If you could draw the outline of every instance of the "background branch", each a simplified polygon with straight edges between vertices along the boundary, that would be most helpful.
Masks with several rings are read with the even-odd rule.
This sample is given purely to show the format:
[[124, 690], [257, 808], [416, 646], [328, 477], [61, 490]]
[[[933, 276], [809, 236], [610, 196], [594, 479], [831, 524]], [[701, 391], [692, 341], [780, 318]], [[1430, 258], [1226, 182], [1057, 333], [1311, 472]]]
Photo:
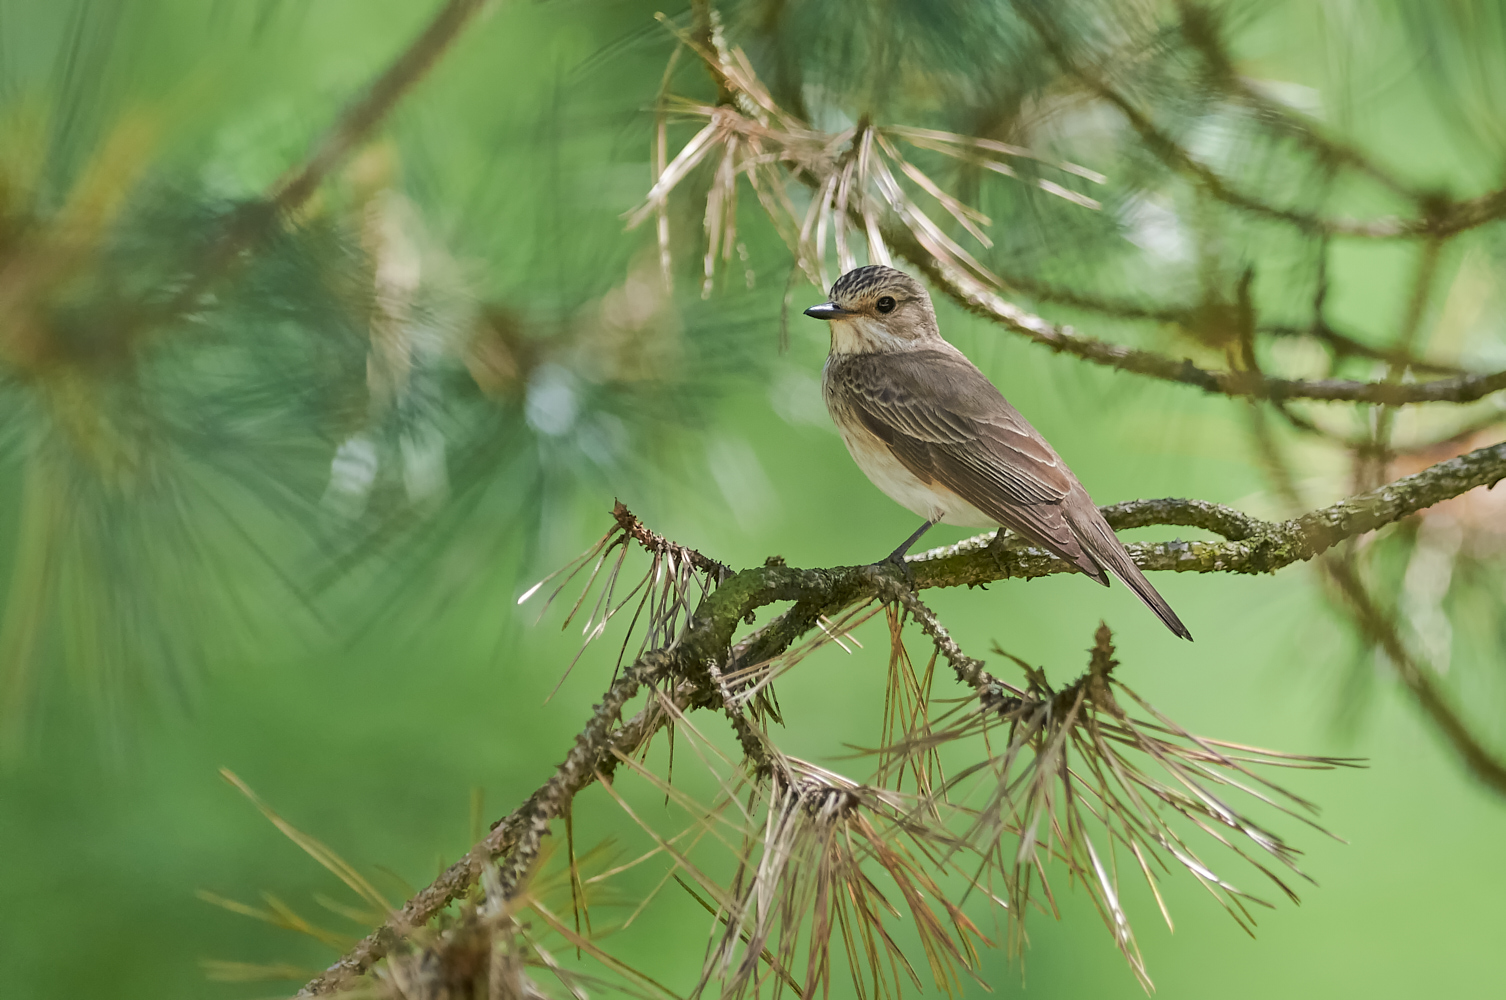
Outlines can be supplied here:
[[[742, 171], [759, 191], [758, 171], [769, 169], [768, 145], [783, 146], [779, 159], [792, 163], [792, 173], [819, 196], [810, 219], [795, 218], [792, 207], [764, 204], [777, 228], [802, 232], [793, 245], [799, 264], [814, 275], [824, 254], [824, 236], [808, 242], [811, 220], [829, 210], [838, 220], [834, 229], [841, 267], [852, 266], [844, 235], [846, 226], [867, 236], [871, 258], [882, 261], [890, 251], [914, 264], [935, 286], [966, 309], [1051, 349], [1138, 375], [1184, 384], [1230, 397], [1279, 401], [1300, 399], [1395, 406], [1427, 402], [1469, 403], [1506, 388], [1506, 370], [1406, 383], [1393, 375], [1380, 381], [1271, 378], [1247, 366], [1244, 370], [1208, 370], [1185, 358], [1113, 344], [1078, 334], [1072, 327], [1051, 322], [1006, 300], [997, 290], [1006, 284], [948, 237], [906, 197], [874, 149], [888, 148], [884, 133], [866, 120], [837, 136], [813, 131], [808, 124], [777, 106], [755, 76], [743, 53], [681, 36], [702, 58], [722, 97], [719, 106], [690, 106], [709, 123], [648, 194], [647, 202], [630, 216], [634, 225], [662, 206], [670, 191], [715, 144], [723, 145], [726, 165], [715, 198], [708, 199], [708, 232], [714, 231], [712, 206], [732, 202], [731, 186]], [[1232, 197], [1220, 179], [1143, 120], [1143, 141], [1171, 159], [1171, 164], [1209, 177], [1225, 201]], [[1169, 319], [1164, 312], [1110, 304], [1093, 296], [1053, 293], [1059, 301], [1136, 318]], [[1265, 206], [1244, 207], [1292, 219], [1321, 237], [1335, 234], [1336, 227]], [[1410, 338], [1387, 351], [1393, 373], [1410, 368]], [[867, 188], [876, 185], [896, 221], [881, 222]], [[1448, 232], [1431, 230], [1426, 258], [1434, 260]], [[1103, 84], [1105, 99], [1115, 99], [1135, 121], [1133, 105]], [[1024, 13], [1049, 43], [1050, 31], [1031, 10]], [[1047, 289], [1042, 283], [1026, 280], [1019, 287], [1023, 291]], [[1313, 331], [1329, 330], [1319, 316]], [[734, 162], [739, 155], [751, 158], [741, 166]], [[963, 145], [981, 140], [955, 137]], [[1340, 337], [1327, 340], [1339, 349]]]
[[370, 85], [364, 95], [349, 106], [326, 133], [303, 164], [285, 173], [268, 193], [268, 199], [278, 211], [286, 213], [302, 205], [328, 175], [344, 161], [355, 147], [366, 139], [374, 128], [433, 67], [488, 0], [448, 0], [429, 24]]
[[1081, 335], [1068, 325], [1056, 324], [1011, 303], [974, 278], [930, 254], [907, 230], [885, 229], [885, 239], [895, 251], [927, 275], [933, 285], [969, 311], [1058, 352], [1069, 353], [1084, 360], [1155, 379], [1189, 385], [1230, 397], [1269, 400], [1306, 400], [1404, 405], [1427, 402], [1468, 403], [1506, 388], [1506, 371], [1461, 375], [1414, 383], [1339, 379], [1304, 380], [1268, 377], [1252, 371], [1211, 370], [1199, 367], [1189, 359], [1178, 360], [1166, 354], [1113, 344]]
[[167, 309], [156, 308], [143, 318], [155, 322], [190, 311], [208, 289], [238, 267], [237, 260], [244, 251], [264, 243], [274, 231], [279, 218], [300, 209], [324, 181], [427, 74], [489, 0], [448, 0], [426, 27], [367, 88], [365, 94], [347, 107], [302, 163], [287, 170], [260, 199], [246, 202], [228, 214], [220, 232], [209, 242], [191, 280], [169, 300]]
[[1367, 642], [1382, 651], [1399, 678], [1418, 704], [1458, 754], [1473, 775], [1497, 793], [1506, 795], [1506, 763], [1494, 756], [1469, 729], [1458, 710], [1436, 682], [1436, 675], [1430, 667], [1422, 663], [1408, 650], [1395, 625], [1393, 616], [1382, 610], [1361, 579], [1351, 558], [1338, 557], [1322, 560], [1324, 572], [1348, 604], [1356, 622]]
[[[1212, 338], [1232, 338], [1234, 332], [1226, 329], [1208, 307], [1200, 304], [1159, 304], [1112, 298], [1075, 288], [1057, 285], [1023, 274], [1000, 272], [1001, 281], [1007, 289], [1021, 293], [1035, 300], [1093, 312], [1119, 319], [1177, 326], [1196, 332], [1204, 332]], [[1286, 338], [1308, 337], [1327, 344], [1338, 358], [1355, 357], [1387, 361], [1419, 372], [1454, 376], [1464, 374], [1457, 366], [1439, 363], [1408, 353], [1399, 353], [1393, 348], [1372, 346], [1323, 322], [1303, 325], [1292, 323], [1260, 323], [1254, 332], [1264, 335]]]
[[[1238, 187], [1199, 160], [1102, 74], [1073, 58], [1060, 34], [1035, 5], [1016, 1], [1014, 5], [1064, 70], [1079, 78], [1096, 95], [1119, 110], [1147, 148], [1170, 169], [1186, 177], [1215, 199], [1250, 214], [1287, 223], [1308, 235], [1382, 239], [1407, 238], [1445, 238], [1494, 221], [1506, 214], [1506, 190], [1497, 190], [1459, 202], [1437, 194], [1407, 191], [1423, 211], [1420, 216], [1408, 219], [1386, 218], [1371, 220], [1336, 219], [1273, 204]], [[1215, 72], [1223, 76], [1221, 90], [1264, 109], [1270, 104], [1254, 96], [1247, 85], [1237, 79], [1209, 21], [1195, 6], [1182, 3], [1184, 33], [1203, 54]], [[1395, 191], [1407, 189], [1352, 146], [1332, 141], [1306, 127], [1297, 131], [1326, 159], [1358, 169]]]

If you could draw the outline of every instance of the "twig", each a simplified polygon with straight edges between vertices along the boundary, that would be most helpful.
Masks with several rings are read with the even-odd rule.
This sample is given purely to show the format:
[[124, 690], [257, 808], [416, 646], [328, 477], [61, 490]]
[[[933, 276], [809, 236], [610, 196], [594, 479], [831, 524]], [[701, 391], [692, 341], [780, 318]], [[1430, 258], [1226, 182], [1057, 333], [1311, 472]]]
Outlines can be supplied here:
[[1051, 322], [1011, 303], [979, 281], [929, 254], [906, 230], [888, 229], [883, 233], [891, 248], [921, 269], [933, 283], [961, 306], [1057, 352], [1069, 353], [1084, 360], [1160, 380], [1185, 384], [1230, 397], [1272, 400], [1306, 399], [1320, 401], [1376, 403], [1395, 406], [1427, 402], [1469, 403], [1506, 388], [1506, 371], [1456, 376], [1415, 383], [1373, 382], [1343, 379], [1299, 380], [1266, 377], [1253, 372], [1203, 369], [1188, 359], [1179, 360], [1164, 354], [1113, 344], [1078, 334], [1072, 327]]
[[488, 0], [448, 0], [426, 28], [369, 87], [365, 95], [349, 106], [324, 136], [302, 165], [287, 172], [274, 185], [267, 199], [281, 212], [291, 211], [307, 200], [324, 180], [395, 106], [410, 89], [425, 76]]
[[1323, 163], [1350, 168], [1364, 174], [1393, 192], [1415, 202], [1424, 203], [1435, 197], [1434, 193], [1420, 190], [1401, 179], [1354, 145], [1330, 134], [1317, 122], [1266, 96], [1239, 73], [1220, 35], [1217, 12], [1190, 0], [1176, 0], [1183, 36], [1202, 57], [1217, 87], [1258, 113], [1266, 124], [1277, 123], [1282, 126], [1278, 134], [1292, 137], [1304, 145]]
[[648, 552], [662, 555], [670, 554], [687, 561], [697, 569], [710, 574], [717, 582], [731, 573], [730, 568], [694, 549], [673, 542], [650, 530], [620, 501], [614, 501], [613, 517], [621, 528]]
[[923, 632], [931, 638], [936, 648], [948, 662], [960, 682], [976, 689], [980, 689], [997, 683], [994, 677], [985, 670], [983, 661], [967, 655], [956, 642], [932, 610], [922, 602], [916, 594], [907, 590], [899, 589], [894, 595], [921, 627]]
[[1423, 215], [1410, 219], [1385, 218], [1368, 221], [1326, 218], [1316, 214], [1273, 205], [1230, 184], [1228, 180], [1199, 161], [1102, 76], [1085, 67], [1071, 57], [1061, 39], [1055, 35], [1035, 5], [1015, 0], [1014, 8], [1033, 26], [1049, 53], [1059, 62], [1063, 69], [1081, 79], [1093, 92], [1119, 110], [1149, 150], [1171, 169], [1186, 176], [1215, 199], [1254, 215], [1284, 222], [1307, 234], [1379, 239], [1428, 237], [1446, 238], [1506, 216], [1506, 190], [1493, 191], [1459, 203], [1440, 197], [1422, 197]]
[[[1420, 331], [1423, 316], [1434, 286], [1444, 240], [1434, 237], [1423, 244], [1404, 315], [1394, 343], [1395, 350], [1403, 354], [1410, 353]], [[1391, 440], [1396, 410], [1383, 404], [1373, 415], [1373, 433], [1368, 447], [1355, 449], [1356, 483], [1359, 488], [1366, 488], [1383, 479], [1391, 454]], [[1404, 366], [1393, 363], [1388, 366], [1384, 381], [1391, 384], [1399, 383], [1405, 372]]]
[[1323, 560], [1324, 571], [1349, 605], [1355, 621], [1365, 638], [1374, 646], [1383, 650], [1400, 680], [1477, 778], [1498, 793], [1506, 794], [1506, 763], [1491, 753], [1470, 730], [1444, 692], [1436, 685], [1432, 671], [1414, 658], [1403, 642], [1392, 621], [1377, 605], [1349, 559], [1332, 558]]
[[1455, 376], [1467, 374], [1456, 365], [1427, 359], [1408, 354], [1399, 354], [1392, 348], [1371, 345], [1336, 330], [1324, 320], [1313, 324], [1301, 325], [1290, 323], [1261, 323], [1255, 332], [1268, 336], [1286, 338], [1310, 337], [1328, 344], [1338, 358], [1353, 357], [1384, 361], [1406, 366], [1419, 373]]

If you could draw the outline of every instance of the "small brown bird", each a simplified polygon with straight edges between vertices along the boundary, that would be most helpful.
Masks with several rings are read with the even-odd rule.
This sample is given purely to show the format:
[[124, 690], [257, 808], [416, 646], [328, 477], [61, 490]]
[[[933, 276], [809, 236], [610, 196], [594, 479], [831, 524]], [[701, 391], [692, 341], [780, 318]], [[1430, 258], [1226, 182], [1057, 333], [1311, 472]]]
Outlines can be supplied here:
[[823, 394], [829, 411], [856, 463], [878, 488], [927, 522], [889, 557], [898, 562], [919, 537], [937, 521], [967, 527], [1005, 527], [1053, 553], [1107, 587], [1109, 572], [1120, 579], [1178, 636], [1191, 640], [1191, 633], [1137, 567], [1072, 472], [1039, 433], [962, 353], [941, 337], [929, 295], [917, 281], [893, 268], [873, 264], [846, 272], [830, 289], [830, 301], [804, 310], [807, 316], [830, 321], [831, 352], [823, 370]]

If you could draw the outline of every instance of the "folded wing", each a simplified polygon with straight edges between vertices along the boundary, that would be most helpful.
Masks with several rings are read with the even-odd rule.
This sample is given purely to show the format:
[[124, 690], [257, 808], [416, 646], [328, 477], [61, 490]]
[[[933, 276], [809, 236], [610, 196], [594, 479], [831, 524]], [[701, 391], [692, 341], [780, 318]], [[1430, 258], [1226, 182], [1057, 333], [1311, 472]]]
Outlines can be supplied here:
[[869, 431], [886, 443], [899, 461], [917, 478], [944, 486], [998, 522], [1053, 553], [1106, 586], [1109, 572], [1120, 579], [1177, 635], [1191, 640], [1190, 632], [1133, 561], [1080, 484], [1053, 449], [969, 360], [946, 344], [946, 349], [916, 351], [897, 356], [856, 355], [846, 359], [837, 375], [845, 401]]
[[1062, 558], [1105, 585], [1108, 577], [1077, 539], [1060, 506], [1079, 485], [1058, 455], [967, 358], [954, 351], [928, 350], [882, 357], [859, 355], [848, 357], [835, 374], [846, 403], [869, 431], [886, 443], [901, 463], [921, 481], [939, 483], [1003, 525]]

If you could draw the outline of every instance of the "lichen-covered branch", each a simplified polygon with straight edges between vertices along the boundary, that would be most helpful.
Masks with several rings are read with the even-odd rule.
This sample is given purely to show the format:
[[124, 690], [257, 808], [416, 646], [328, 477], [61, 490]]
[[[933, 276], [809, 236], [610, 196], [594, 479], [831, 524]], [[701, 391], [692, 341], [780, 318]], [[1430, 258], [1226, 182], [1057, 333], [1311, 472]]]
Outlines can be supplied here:
[[[897, 570], [882, 565], [799, 569], [774, 560], [729, 576], [701, 602], [683, 633], [668, 647], [646, 653], [611, 685], [565, 760], [523, 806], [494, 825], [489, 835], [334, 965], [304, 987], [299, 996], [326, 995], [345, 987], [388, 953], [405, 932], [422, 925], [477, 883], [487, 865], [501, 859], [503, 887], [516, 887], [532, 865], [550, 824], [598, 772], [609, 773], [618, 757], [640, 748], [668, 719], [653, 700], [626, 724], [616, 724], [624, 707], [646, 684], [673, 683], [676, 705], [726, 709], [719, 666], [738, 660], [754, 662], [776, 656], [813, 628], [821, 617], [868, 599], [900, 600], [937, 644], [962, 681], [976, 687], [989, 681], [980, 661], [967, 656], [923, 603], [907, 589]], [[1224, 536], [1223, 542], [1175, 542], [1129, 546], [1137, 562], [1147, 570], [1264, 573], [1319, 555], [1339, 542], [1379, 528], [1446, 499], [1506, 477], [1506, 443], [1477, 450], [1374, 490], [1285, 522], [1267, 522], [1217, 504], [1194, 500], [1142, 500], [1102, 508], [1115, 529], [1161, 524], [1200, 527]], [[1007, 537], [995, 545], [987, 535], [911, 557], [916, 589], [974, 584], [1071, 571], [1069, 565]], [[733, 647], [735, 628], [759, 609], [783, 601], [794, 606]], [[613, 513], [620, 527], [647, 545], [666, 543], [619, 505]]]
[[[340, 959], [300, 989], [298, 997], [324, 996], [344, 990], [385, 956], [410, 930], [424, 926], [448, 904], [477, 884], [489, 863], [502, 861], [501, 884], [505, 892], [515, 889], [534, 861], [550, 824], [599, 773], [611, 774], [620, 758], [641, 748], [669, 719], [653, 700], [624, 725], [615, 724], [625, 705], [646, 685], [666, 681], [674, 684], [674, 702], [682, 708], [691, 705], [723, 707], [718, 683], [705, 668], [712, 660], [726, 658], [734, 629], [749, 613], [776, 601], [794, 599], [802, 591], [797, 582], [821, 581], [823, 590], [837, 606], [855, 600], [864, 580], [872, 587], [872, 567], [847, 568], [835, 571], [797, 571], [773, 566], [770, 573], [752, 569], [736, 576], [705, 598], [682, 635], [670, 647], [646, 652], [609, 687], [564, 761], [553, 774], [521, 807], [493, 825], [487, 836]], [[665, 540], [642, 527], [626, 508], [617, 504], [615, 519], [648, 549]]]
[[[1179, 541], [1131, 544], [1128, 549], [1141, 569], [1182, 572], [1268, 573], [1322, 554], [1338, 543], [1395, 522], [1418, 511], [1483, 485], [1492, 486], [1506, 476], [1506, 443], [1480, 449], [1294, 519], [1281, 522], [1262, 521], [1227, 507], [1202, 501], [1170, 499], [1136, 501], [1103, 508], [1105, 516], [1116, 529], [1162, 524], [1199, 527], [1224, 536], [1224, 541]], [[919, 587], [976, 585], [1009, 578], [1028, 578], [1073, 571], [1069, 565], [1050, 554], [1009, 536], [996, 545], [990, 535], [983, 535], [912, 557], [912, 567]]]

